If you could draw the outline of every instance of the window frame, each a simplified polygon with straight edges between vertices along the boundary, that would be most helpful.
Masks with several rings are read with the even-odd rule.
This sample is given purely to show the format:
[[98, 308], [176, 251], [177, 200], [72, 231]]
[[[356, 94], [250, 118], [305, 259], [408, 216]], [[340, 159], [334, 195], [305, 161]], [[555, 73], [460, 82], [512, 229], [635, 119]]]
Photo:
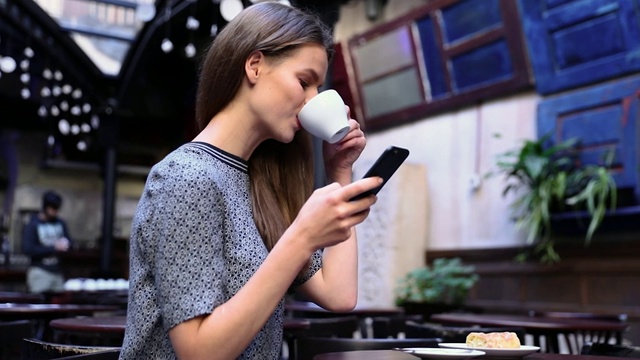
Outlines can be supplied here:
[[[456, 40], [449, 46], [444, 40], [441, 10], [464, 0], [436, 0], [392, 21], [375, 27], [363, 33], [350, 38], [347, 43], [354, 78], [355, 98], [357, 109], [366, 129], [370, 131], [380, 130], [411, 122], [430, 115], [498, 96], [533, 87], [533, 81], [529, 67], [521, 25], [517, 2], [512, 0], [499, 0], [500, 13], [503, 21], [500, 26], [491, 28], [478, 36], [473, 36], [468, 39]], [[408, 27], [413, 44], [413, 55], [415, 68], [420, 77], [422, 99], [420, 103], [376, 116], [367, 115], [363, 87], [367, 82], [362, 81], [356, 64], [358, 47], [402, 27]], [[450, 62], [451, 58], [503, 38], [508, 47], [512, 68], [511, 76], [504, 80], [494, 82], [490, 84], [456, 92], [453, 88], [452, 72]], [[429, 98], [428, 79], [422, 54], [421, 40], [417, 28], [417, 22], [429, 16], [432, 22], [439, 52], [439, 60], [445, 65], [444, 76], [447, 91], [446, 96], [436, 99]], [[402, 68], [383, 74], [388, 76], [407, 69]]]

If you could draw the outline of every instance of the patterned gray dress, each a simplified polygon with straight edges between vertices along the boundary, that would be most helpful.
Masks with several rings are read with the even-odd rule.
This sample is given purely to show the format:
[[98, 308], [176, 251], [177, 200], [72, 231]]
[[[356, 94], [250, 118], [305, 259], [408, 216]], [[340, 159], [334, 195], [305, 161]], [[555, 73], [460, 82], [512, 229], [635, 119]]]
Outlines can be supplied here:
[[[244, 160], [205, 143], [193, 142], [181, 146], [152, 168], [139, 203], [132, 227], [130, 250], [130, 284], [126, 331], [120, 359], [134, 360], [145, 359], [176, 359], [168, 335], [169, 329], [191, 318], [210, 313], [237, 293], [264, 261], [268, 252], [254, 223], [251, 209], [248, 165]], [[284, 299], [239, 359], [279, 359], [282, 342], [282, 328], [284, 312]], [[292, 287], [309, 279], [321, 266], [320, 251], [313, 255], [310, 268]]]

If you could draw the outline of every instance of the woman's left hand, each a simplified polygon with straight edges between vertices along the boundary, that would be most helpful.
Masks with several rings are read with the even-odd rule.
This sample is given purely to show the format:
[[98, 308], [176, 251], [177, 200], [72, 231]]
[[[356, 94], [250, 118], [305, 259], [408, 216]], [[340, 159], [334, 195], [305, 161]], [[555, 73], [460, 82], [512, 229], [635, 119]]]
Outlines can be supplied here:
[[[349, 119], [350, 130], [346, 136], [340, 142], [332, 144], [323, 141], [323, 155], [327, 177], [329, 181], [336, 181], [343, 184], [351, 182], [352, 170], [352, 165], [358, 158], [364, 149], [366, 144], [366, 140], [358, 122], [353, 119]], [[350, 109], [347, 107], [348, 116], [350, 116]]]

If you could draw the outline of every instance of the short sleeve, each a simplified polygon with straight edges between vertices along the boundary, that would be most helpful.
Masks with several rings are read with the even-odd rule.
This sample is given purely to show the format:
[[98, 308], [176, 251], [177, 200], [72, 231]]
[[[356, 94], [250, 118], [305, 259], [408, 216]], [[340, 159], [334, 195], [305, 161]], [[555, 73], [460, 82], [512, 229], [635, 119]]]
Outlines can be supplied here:
[[189, 319], [212, 312], [214, 308], [225, 301], [224, 290], [224, 254], [223, 250], [224, 220], [225, 211], [221, 193], [206, 170], [195, 163], [173, 161], [165, 164], [150, 174], [150, 179], [147, 189], [147, 200], [154, 203], [154, 213], [149, 225], [156, 227], [157, 239], [153, 240], [157, 246], [152, 264], [157, 298], [165, 329], [169, 329]]
[[292, 293], [301, 285], [310, 279], [322, 266], [322, 250], [318, 250], [313, 253], [311, 257], [308, 265], [305, 271], [298, 275], [292, 284], [287, 293]]

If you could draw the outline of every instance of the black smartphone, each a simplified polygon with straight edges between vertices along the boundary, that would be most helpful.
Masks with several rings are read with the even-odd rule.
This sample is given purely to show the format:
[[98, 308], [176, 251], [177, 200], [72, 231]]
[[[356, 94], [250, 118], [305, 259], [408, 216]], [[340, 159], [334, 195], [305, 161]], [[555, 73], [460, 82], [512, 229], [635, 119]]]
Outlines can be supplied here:
[[366, 173], [363, 177], [364, 178], [375, 176], [379, 176], [383, 179], [383, 183], [378, 187], [355, 196], [349, 200], [351, 201], [360, 199], [373, 194], [377, 194], [390, 178], [396, 171], [409, 155], [409, 150], [407, 149], [394, 146], [390, 146], [385, 150]]

